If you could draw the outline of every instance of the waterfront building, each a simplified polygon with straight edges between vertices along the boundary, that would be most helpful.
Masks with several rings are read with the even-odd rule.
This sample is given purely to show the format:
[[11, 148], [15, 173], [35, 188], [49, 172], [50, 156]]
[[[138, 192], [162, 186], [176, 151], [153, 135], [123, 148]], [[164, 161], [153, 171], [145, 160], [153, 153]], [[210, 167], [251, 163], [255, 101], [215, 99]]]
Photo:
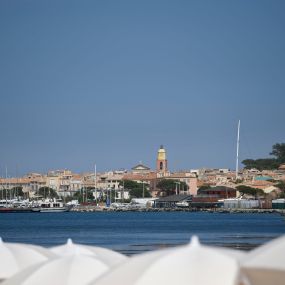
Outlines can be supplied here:
[[124, 175], [125, 172], [109, 171], [98, 175], [97, 185], [98, 189], [110, 189], [119, 190], [120, 188], [120, 184]]
[[215, 187], [208, 188], [206, 189], [201, 189], [198, 191], [198, 195], [203, 196], [209, 196], [213, 195], [220, 199], [236, 198], [237, 194], [237, 190], [236, 189], [224, 186], [217, 186]]
[[282, 199], [278, 199], [272, 200], [272, 208], [275, 209], [285, 209], [285, 200], [283, 197]]
[[191, 195], [183, 194], [179, 194], [181, 195], [172, 195], [165, 197], [160, 197], [159, 199], [155, 200], [154, 201], [154, 207], [159, 208], [172, 208], [176, 207], [180, 205], [186, 207], [188, 207], [192, 199]]
[[70, 183], [69, 187], [70, 193], [72, 196], [73, 194], [81, 189], [83, 185], [82, 176], [77, 174], [75, 175], [73, 175], [69, 182]]
[[45, 186], [53, 189], [57, 192], [59, 196], [71, 196], [77, 191], [81, 189], [83, 184], [82, 180], [83, 180], [82, 176], [78, 174], [72, 173], [72, 171], [65, 169], [63, 170], [55, 170], [49, 171], [46, 177], [46, 184]]
[[22, 191], [25, 193], [28, 193], [29, 197], [35, 195], [40, 188], [45, 186], [46, 184], [46, 177], [37, 175], [37, 176], [26, 175], [26, 176], [19, 178], [14, 178], [16, 177], [10, 178], [4, 178], [0, 179], [0, 189], [5, 189], [10, 190], [12, 193], [14, 189], [18, 187], [22, 187]]
[[207, 208], [207, 207], [211, 208], [215, 207], [219, 207], [223, 204], [220, 200], [232, 198], [236, 198], [237, 192], [237, 190], [233, 188], [222, 186], [218, 186], [214, 187], [210, 187], [206, 189], [202, 189], [198, 190], [198, 194], [197, 195], [192, 197], [191, 207], [198, 207]]
[[113, 190], [115, 190], [117, 194], [116, 195], [118, 198], [122, 196], [125, 200], [127, 196], [128, 198], [128, 193], [123, 194], [121, 185], [120, 187], [124, 174], [125, 176], [126, 170], [116, 170], [114, 171], [109, 171], [101, 173], [97, 173], [96, 176], [96, 182], [95, 179], [95, 173], [86, 173], [81, 176], [83, 177], [82, 184], [83, 182], [82, 187], [96, 190], [98, 195], [107, 195], [108, 191]]
[[25, 192], [29, 192], [30, 190], [30, 182], [31, 182], [29, 178], [25, 177], [16, 178], [12, 177], [14, 178], [0, 178], [0, 190], [5, 189], [12, 189], [16, 187], [22, 187], [24, 193]]
[[54, 173], [53, 172], [49, 172], [46, 179], [46, 186], [58, 192], [60, 188], [60, 177]]

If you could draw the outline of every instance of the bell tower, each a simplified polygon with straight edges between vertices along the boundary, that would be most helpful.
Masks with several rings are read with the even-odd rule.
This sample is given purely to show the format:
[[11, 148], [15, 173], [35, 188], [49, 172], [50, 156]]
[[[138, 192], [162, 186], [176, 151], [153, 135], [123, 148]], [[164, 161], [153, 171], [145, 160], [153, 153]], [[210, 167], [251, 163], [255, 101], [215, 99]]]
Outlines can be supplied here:
[[158, 151], [157, 157], [156, 170], [159, 172], [166, 172], [168, 170], [167, 166], [166, 151], [163, 146], [164, 145], [161, 145], [159, 150]]

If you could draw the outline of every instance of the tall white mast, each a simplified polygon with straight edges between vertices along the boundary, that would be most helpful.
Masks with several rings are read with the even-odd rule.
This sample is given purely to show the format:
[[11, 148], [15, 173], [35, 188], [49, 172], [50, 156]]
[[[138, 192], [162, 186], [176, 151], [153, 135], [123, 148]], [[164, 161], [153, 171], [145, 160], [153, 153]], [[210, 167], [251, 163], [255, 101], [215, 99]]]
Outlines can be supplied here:
[[240, 119], [238, 122], [238, 126], [237, 141], [237, 149], [236, 164], [236, 181], [238, 178], [238, 172], [239, 156], [239, 148], [240, 132]]
[[7, 166], [5, 166], [6, 174], [6, 189], [5, 193], [6, 199], [6, 206], [7, 204], [7, 196], [8, 182], [8, 175]]
[[95, 192], [95, 196], [96, 206], [97, 204], [97, 172], [96, 163], [94, 166], [94, 182]]

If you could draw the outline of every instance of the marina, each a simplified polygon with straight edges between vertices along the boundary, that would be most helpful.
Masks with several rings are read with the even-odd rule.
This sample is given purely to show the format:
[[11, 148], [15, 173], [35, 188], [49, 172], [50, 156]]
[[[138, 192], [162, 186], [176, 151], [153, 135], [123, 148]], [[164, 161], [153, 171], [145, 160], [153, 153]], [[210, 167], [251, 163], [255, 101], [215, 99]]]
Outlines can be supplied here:
[[61, 212], [65, 212], [69, 211], [72, 207], [72, 205], [68, 205], [64, 203], [60, 200], [52, 199], [32, 200], [26, 199], [28, 200], [20, 200], [14, 199], [16, 200], [2, 200], [0, 206], [0, 213], [29, 213], [33, 212], [42, 213]]

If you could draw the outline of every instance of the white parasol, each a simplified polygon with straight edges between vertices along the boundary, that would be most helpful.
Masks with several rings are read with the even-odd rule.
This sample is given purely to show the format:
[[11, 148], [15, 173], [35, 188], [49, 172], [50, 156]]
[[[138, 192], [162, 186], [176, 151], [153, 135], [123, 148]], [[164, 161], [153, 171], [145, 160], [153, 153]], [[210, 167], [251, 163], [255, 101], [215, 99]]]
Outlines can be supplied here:
[[49, 261], [30, 267], [24, 270], [1, 283], [1, 285], [40, 285], [81, 285], [88, 284], [92, 280], [99, 277], [102, 273], [106, 272], [109, 268], [104, 263], [97, 259], [91, 256], [79, 254], [75, 254], [68, 256], [49, 260]]
[[55, 257], [55, 255], [47, 249], [41, 247], [16, 243], [9, 243], [3, 242], [0, 237], [0, 280], [8, 278], [14, 274], [28, 267], [36, 264], [42, 262], [46, 261], [50, 258]]
[[71, 239], [68, 239], [66, 244], [61, 246], [51, 247], [51, 252], [59, 256], [69, 256], [75, 254], [82, 254], [91, 256], [95, 257], [100, 260], [104, 263], [109, 267], [111, 267], [119, 264], [126, 260], [127, 258], [126, 256], [111, 250], [99, 247], [82, 245], [73, 243]]
[[172, 249], [161, 250], [150, 253], [143, 254], [131, 258], [111, 271], [105, 274], [91, 284], [101, 285], [120, 284], [129, 285], [133, 284], [140, 285], [158, 284], [169, 285], [177, 284], [182, 285], [186, 284], [197, 285], [219, 285], [223, 284], [228, 285], [233, 285], [238, 284], [238, 280], [239, 266], [237, 261], [234, 257], [222, 250], [211, 247], [200, 245], [197, 237], [193, 237], [190, 244]]
[[242, 262], [241, 267], [242, 274], [247, 278], [250, 284], [255, 285], [266, 285], [270, 284], [279, 285], [285, 285], [285, 235], [270, 242], [251, 251]]

